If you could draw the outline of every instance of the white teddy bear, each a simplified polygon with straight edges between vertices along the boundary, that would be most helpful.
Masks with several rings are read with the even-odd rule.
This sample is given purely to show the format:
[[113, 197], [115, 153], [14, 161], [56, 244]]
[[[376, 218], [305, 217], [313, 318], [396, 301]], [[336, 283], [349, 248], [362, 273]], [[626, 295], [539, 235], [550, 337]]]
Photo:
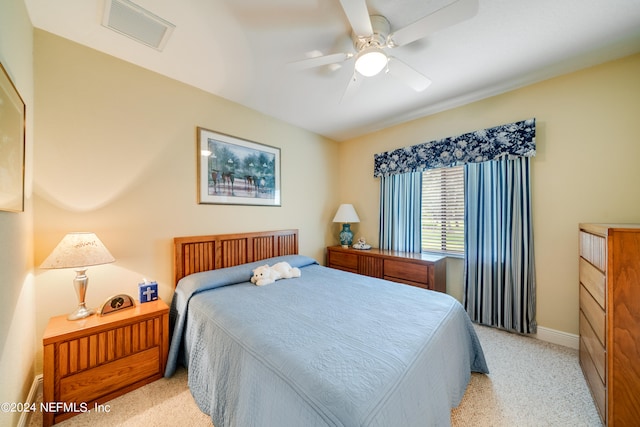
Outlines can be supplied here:
[[280, 279], [287, 278], [300, 277], [301, 273], [300, 269], [296, 267], [292, 267], [288, 262], [279, 262], [270, 267], [270, 266], [266, 264], [255, 269], [251, 278], [251, 282], [259, 286], [270, 284]]

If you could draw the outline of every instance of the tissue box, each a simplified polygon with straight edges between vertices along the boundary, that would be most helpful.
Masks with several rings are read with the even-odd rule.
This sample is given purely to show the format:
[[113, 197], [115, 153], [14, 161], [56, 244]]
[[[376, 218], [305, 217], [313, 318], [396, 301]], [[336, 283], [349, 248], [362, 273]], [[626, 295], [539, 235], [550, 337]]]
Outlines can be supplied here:
[[158, 287], [157, 282], [153, 281], [151, 282], [147, 282], [139, 283], [139, 299], [140, 303], [144, 303], [154, 301], [158, 299]]

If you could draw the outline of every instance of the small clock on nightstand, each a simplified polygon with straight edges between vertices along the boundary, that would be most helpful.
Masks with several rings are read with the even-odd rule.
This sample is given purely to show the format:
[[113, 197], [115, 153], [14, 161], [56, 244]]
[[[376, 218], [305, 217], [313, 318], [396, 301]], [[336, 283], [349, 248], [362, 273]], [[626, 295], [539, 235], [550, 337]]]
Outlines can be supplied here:
[[118, 311], [130, 308], [134, 308], [136, 306], [135, 302], [131, 296], [124, 294], [120, 294], [111, 297], [105, 301], [98, 312], [99, 315], [105, 315], [118, 312]]

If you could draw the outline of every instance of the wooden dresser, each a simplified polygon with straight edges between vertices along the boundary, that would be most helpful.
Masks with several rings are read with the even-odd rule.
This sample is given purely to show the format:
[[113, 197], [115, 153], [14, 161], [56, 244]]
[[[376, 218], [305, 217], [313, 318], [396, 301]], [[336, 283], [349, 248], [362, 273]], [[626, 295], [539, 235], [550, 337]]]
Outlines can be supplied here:
[[640, 224], [579, 224], [579, 238], [580, 316], [579, 320], [580, 340], [580, 363], [603, 423], [609, 426], [637, 425], [640, 420]]
[[135, 307], [103, 316], [93, 315], [82, 320], [70, 321], [64, 315], [51, 318], [43, 335], [43, 403], [51, 406], [43, 414], [43, 425], [46, 427], [88, 410], [96, 411], [105, 402], [163, 376], [167, 357], [169, 333], [168, 328], [168, 307], [161, 299], [152, 302], [139, 304]]
[[376, 249], [360, 250], [338, 246], [327, 247], [327, 266], [355, 273], [402, 283], [442, 292], [446, 292], [446, 256], [441, 256]]

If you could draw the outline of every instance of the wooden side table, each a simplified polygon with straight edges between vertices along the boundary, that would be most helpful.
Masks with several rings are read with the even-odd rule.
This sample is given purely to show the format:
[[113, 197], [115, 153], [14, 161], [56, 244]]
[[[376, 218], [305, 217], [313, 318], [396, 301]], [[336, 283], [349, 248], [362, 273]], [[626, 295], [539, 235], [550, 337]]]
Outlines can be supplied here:
[[43, 425], [48, 426], [88, 410], [97, 410], [107, 401], [163, 377], [167, 357], [169, 336], [168, 307], [161, 299], [104, 316], [94, 315], [82, 320], [70, 321], [64, 315], [51, 318], [45, 330], [43, 338], [44, 353], [43, 358], [43, 404], [45, 408], [43, 415]]

